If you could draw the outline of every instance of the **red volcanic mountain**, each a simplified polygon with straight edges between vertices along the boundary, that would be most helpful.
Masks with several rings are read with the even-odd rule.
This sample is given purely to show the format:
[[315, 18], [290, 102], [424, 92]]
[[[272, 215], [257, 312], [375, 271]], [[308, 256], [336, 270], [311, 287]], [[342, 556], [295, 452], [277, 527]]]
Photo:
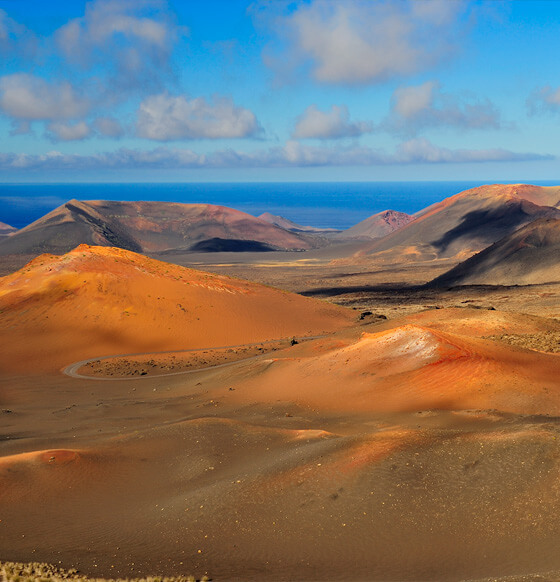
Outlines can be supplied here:
[[437, 278], [431, 284], [437, 286], [472, 285], [480, 284], [491, 285], [526, 285], [560, 281], [560, 219], [541, 219], [527, 225], [498, 241]]
[[105, 355], [187, 349], [243, 344], [302, 335], [315, 335], [336, 330], [353, 322], [356, 314], [351, 310], [249, 282], [206, 273], [162, 262], [122, 249], [82, 245], [64, 256], [41, 255], [17, 272], [0, 279], [0, 369], [37, 371], [54, 370], [78, 360]]
[[409, 215], [405, 213], [391, 210], [387, 210], [371, 216], [341, 233], [339, 237], [350, 238], [381, 238], [405, 226], [413, 220], [413, 216]]
[[465, 191], [446, 199], [423, 210], [416, 214], [413, 221], [364, 249], [361, 254], [375, 255], [379, 258], [394, 261], [406, 259], [425, 260], [440, 258], [465, 258], [481, 250], [526, 224], [542, 217], [560, 218], [560, 187], [543, 187], [527, 185], [504, 185], [496, 184], [483, 186]]
[[311, 248], [314, 243], [311, 239], [282, 229], [238, 210], [207, 204], [185, 204], [165, 202], [149, 202], [83, 201], [71, 200], [0, 243], [0, 254], [37, 254], [43, 252], [64, 253], [81, 244], [119, 247], [136, 252], [159, 252], [179, 250], [303, 250]]

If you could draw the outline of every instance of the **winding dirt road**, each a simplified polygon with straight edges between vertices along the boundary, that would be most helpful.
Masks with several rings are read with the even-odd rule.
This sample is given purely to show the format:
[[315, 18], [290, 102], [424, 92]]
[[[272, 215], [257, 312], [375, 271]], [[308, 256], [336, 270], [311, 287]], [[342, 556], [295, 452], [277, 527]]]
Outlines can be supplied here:
[[[158, 355], [180, 354], [207, 351], [214, 351], [230, 349], [248, 348], [258, 346], [282, 342], [284, 341], [288, 342], [293, 338], [282, 338], [246, 344], [212, 347], [207, 347], [173, 351], [154, 352], [126, 354], [119, 354], [100, 357], [95, 357], [79, 361], [71, 364], [64, 368], [62, 372], [69, 377], [81, 379], [109, 381], [137, 380], [149, 378], [180, 375], [193, 373], [211, 369], [215, 369], [232, 365], [236, 363], [248, 361], [259, 358], [265, 354], [260, 354], [219, 364], [187, 370], [157, 374], [138, 376], [106, 377], [89, 376], [77, 373], [81, 368], [89, 363], [122, 358], [143, 356], [150, 357]], [[319, 335], [317, 336], [309, 336], [297, 338], [297, 342], [309, 341], [326, 337], [328, 335]]]

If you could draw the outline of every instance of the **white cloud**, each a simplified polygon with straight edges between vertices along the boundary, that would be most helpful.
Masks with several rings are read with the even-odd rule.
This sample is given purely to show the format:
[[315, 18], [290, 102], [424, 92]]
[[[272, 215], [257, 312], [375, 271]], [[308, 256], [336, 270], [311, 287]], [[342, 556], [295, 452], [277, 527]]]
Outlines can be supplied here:
[[83, 116], [89, 110], [90, 104], [88, 100], [78, 95], [72, 86], [66, 82], [57, 84], [48, 82], [41, 78], [25, 73], [19, 73], [0, 77], [0, 110], [15, 119], [26, 121], [74, 119]]
[[10, 18], [4, 10], [0, 9], [0, 43], [7, 43], [11, 37], [18, 35], [19, 31], [21, 30], [21, 26], [17, 24], [14, 20]]
[[393, 109], [395, 113], [407, 119], [413, 117], [417, 116], [426, 110], [432, 108], [433, 102], [433, 94], [434, 88], [438, 86], [437, 82], [431, 81], [418, 86], [413, 86], [397, 89], [393, 95]]
[[121, 90], [127, 86], [137, 87], [148, 82], [153, 85], [169, 73], [168, 61], [175, 42], [186, 30], [176, 25], [164, 0], [95, 0], [87, 4], [84, 16], [70, 21], [56, 32], [56, 41], [64, 56], [71, 62], [80, 64], [87, 67], [99, 63], [108, 68], [114, 67], [113, 84]]
[[47, 127], [47, 135], [52, 139], [56, 141], [73, 141], [82, 140], [90, 136], [91, 132], [91, 128], [83, 121], [74, 123], [52, 122]]
[[124, 136], [124, 130], [122, 126], [119, 121], [112, 117], [99, 117], [92, 123], [96, 131], [103, 136], [108, 137], [112, 137], [116, 138]]
[[398, 88], [393, 94], [391, 102], [391, 111], [388, 117], [381, 123], [380, 128], [390, 131], [413, 134], [422, 129], [433, 127], [454, 127], [464, 129], [497, 129], [501, 128], [500, 114], [492, 103], [488, 100], [473, 100], [442, 92], [438, 81], [428, 81], [420, 85]]
[[288, 141], [285, 146], [268, 150], [266, 157], [266, 165], [277, 166], [293, 166], [297, 167], [316, 166], [330, 166], [375, 165], [384, 163], [387, 158], [385, 154], [364, 146], [336, 147], [316, 147], [304, 145], [296, 141]]
[[560, 111], [560, 87], [554, 88], [548, 85], [534, 91], [527, 100], [527, 107], [530, 114], [547, 113], [555, 113]]
[[[69, 21], [41, 44], [43, 58], [31, 60], [31, 49], [37, 44], [32, 33], [9, 17], [5, 11], [0, 9], [0, 58], [5, 53], [12, 70], [17, 70], [20, 59], [22, 72], [0, 76], [0, 112], [12, 121], [11, 135], [31, 133], [37, 122], [44, 122], [46, 136], [54, 140], [76, 140], [94, 136], [119, 137], [124, 134], [124, 127], [113, 117], [116, 107], [132, 97], [136, 99], [158, 91], [175, 80], [171, 65], [171, 58], [177, 42], [187, 29], [178, 25], [166, 0], [93, 0], [86, 2], [83, 16]], [[49, 69], [45, 74], [31, 74], [30, 64], [33, 70]], [[57, 71], [64, 74], [63, 80], [54, 76]], [[82, 68], [89, 72], [84, 75]]]
[[[319, 82], [337, 84], [363, 84], [380, 82], [392, 77], [414, 73], [431, 66], [450, 55], [454, 50], [458, 32], [451, 24], [458, 19], [469, 4], [458, 0], [404, 0], [397, 2], [390, 0], [346, 0], [342, 3], [329, 0], [313, 0], [308, 4], [299, 4], [295, 10], [281, 16], [274, 15], [271, 29], [281, 36], [282, 44], [265, 52], [265, 63], [277, 69], [285, 68], [287, 64], [297, 66], [309, 66], [313, 77]], [[258, 17], [262, 21], [269, 3], [261, 2]]]
[[36, 43], [33, 34], [25, 27], [9, 17], [5, 10], [0, 9], [0, 53], [10, 53], [12, 63], [14, 58], [25, 56], [30, 57], [34, 53]]
[[0, 167], [1, 171], [34, 170], [53, 172], [60, 170], [80, 171], [93, 169], [101, 171], [109, 169], [161, 169], [271, 167], [350, 166], [372, 166], [418, 164], [472, 163], [553, 160], [554, 156], [531, 153], [518, 153], [500, 149], [468, 150], [464, 149], [454, 150], [438, 147], [423, 139], [416, 139], [401, 144], [393, 154], [362, 146], [340, 147], [310, 147], [295, 141], [289, 141], [285, 145], [248, 153], [229, 149], [207, 154], [199, 154], [188, 149], [161, 147], [146, 151], [123, 148], [116, 151], [90, 155], [64, 154], [55, 150], [42, 155], [20, 154], [0, 154]]
[[327, 139], [334, 138], [355, 137], [363, 134], [372, 131], [372, 124], [365, 122], [351, 122], [349, 118], [349, 114], [347, 106], [343, 105], [333, 105], [329, 111], [324, 112], [318, 109], [315, 105], [311, 105], [305, 111], [297, 120], [292, 136], [294, 138], [312, 138]]
[[151, 7], [162, 6], [161, 2], [156, 2], [121, 0], [99, 0], [87, 3], [84, 17], [71, 20], [57, 31], [57, 40], [61, 49], [69, 59], [89, 58], [88, 52], [94, 47], [106, 48], [107, 43], [111, 43], [118, 34], [129, 44], [138, 43], [138, 47], [152, 48], [156, 51], [166, 52], [169, 46], [170, 34], [167, 22], [141, 16], [143, 9]]
[[458, 0], [414, 0], [410, 6], [412, 18], [417, 18], [421, 21], [433, 24], [439, 26], [447, 26], [453, 22], [457, 15], [459, 9]]
[[559, 106], [560, 104], [560, 88], [553, 89], [550, 87], [546, 87], [541, 93], [542, 97], [547, 103], [552, 105]]
[[146, 98], [140, 105], [138, 112], [136, 129], [138, 136], [154, 140], [165, 141], [188, 139], [240, 138], [257, 136], [262, 130], [254, 114], [249, 110], [235, 105], [231, 99], [222, 97], [216, 97], [211, 104], [203, 98], [197, 98], [189, 100], [184, 96], [174, 96], [164, 93]]

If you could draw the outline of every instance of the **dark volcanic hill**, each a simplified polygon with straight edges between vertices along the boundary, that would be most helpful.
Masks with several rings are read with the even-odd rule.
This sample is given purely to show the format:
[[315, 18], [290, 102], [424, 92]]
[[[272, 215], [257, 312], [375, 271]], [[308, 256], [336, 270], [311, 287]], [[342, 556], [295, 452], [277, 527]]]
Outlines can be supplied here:
[[218, 240], [220, 250], [243, 250], [246, 241], [250, 250], [306, 250], [317, 244], [312, 239], [280, 228], [238, 210], [207, 204], [185, 204], [165, 202], [150, 202], [82, 201], [72, 200], [0, 242], [0, 255], [14, 254], [65, 253], [81, 244], [116, 247], [143, 253], [198, 249], [207, 241], [209, 250]]
[[0, 240], [4, 237], [10, 236], [11, 235], [17, 231], [17, 229], [7, 224], [0, 222]]
[[341, 233], [339, 236], [345, 238], [381, 238], [403, 227], [412, 221], [414, 217], [405, 213], [391, 210], [387, 210], [371, 216]]
[[414, 215], [414, 221], [366, 247], [360, 254], [375, 255], [388, 261], [417, 260], [425, 260], [441, 258], [454, 258], [462, 260], [483, 249], [528, 223], [540, 218], [560, 218], [560, 187], [542, 187], [527, 185], [504, 185], [497, 184], [483, 186], [465, 191], [444, 200], [425, 209]]
[[495, 243], [432, 281], [432, 286], [450, 286], [475, 284], [494, 285], [525, 285], [560, 281], [560, 219], [540, 219], [525, 226]]

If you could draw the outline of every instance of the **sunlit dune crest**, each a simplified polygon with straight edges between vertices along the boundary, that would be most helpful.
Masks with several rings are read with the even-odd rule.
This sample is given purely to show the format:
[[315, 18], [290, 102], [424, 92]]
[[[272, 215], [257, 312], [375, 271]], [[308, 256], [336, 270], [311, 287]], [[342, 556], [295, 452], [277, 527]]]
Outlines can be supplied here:
[[82, 245], [64, 256], [42, 255], [17, 272], [0, 280], [0, 308], [3, 312], [0, 331], [6, 347], [0, 356], [3, 369], [53, 370], [88, 357], [234, 345], [295, 336], [317, 335], [333, 331], [352, 322], [356, 316], [350, 310], [244, 281], [205, 273], [161, 262], [121, 249]]
[[560, 410], [560, 401], [555, 390], [560, 369], [560, 359], [556, 355], [531, 352], [485, 339], [457, 335], [422, 326], [407, 324], [376, 333], [364, 333], [358, 338], [348, 338], [346, 346], [311, 355], [302, 352], [300, 357], [280, 358], [260, 370], [255, 379], [243, 383], [233, 398], [266, 401], [275, 399], [292, 400], [325, 410], [396, 412], [433, 409], [452, 410], [475, 409], [497, 409], [508, 412], [553, 414]]

